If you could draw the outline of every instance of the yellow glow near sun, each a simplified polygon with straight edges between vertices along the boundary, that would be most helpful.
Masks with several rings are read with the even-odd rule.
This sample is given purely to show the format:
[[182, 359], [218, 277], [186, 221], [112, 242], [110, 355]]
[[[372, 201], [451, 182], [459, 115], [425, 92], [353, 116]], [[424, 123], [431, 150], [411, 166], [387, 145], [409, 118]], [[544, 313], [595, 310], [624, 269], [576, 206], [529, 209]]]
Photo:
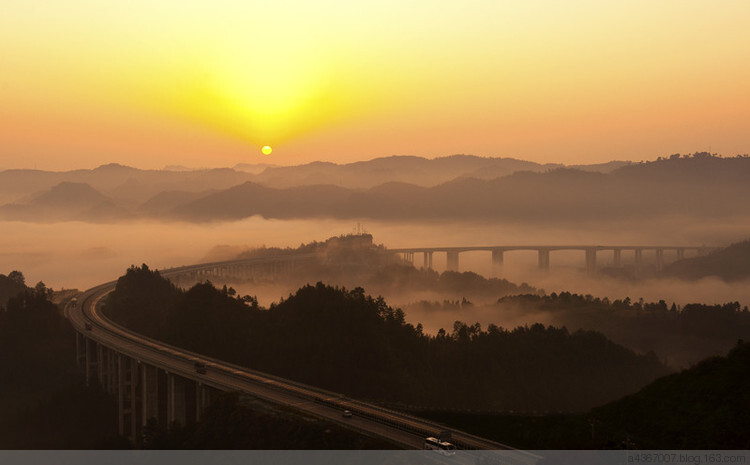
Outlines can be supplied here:
[[271, 154], [273, 150], [270, 146], [267, 145], [263, 147], [262, 148], [261, 150], [264, 155], [269, 155]]

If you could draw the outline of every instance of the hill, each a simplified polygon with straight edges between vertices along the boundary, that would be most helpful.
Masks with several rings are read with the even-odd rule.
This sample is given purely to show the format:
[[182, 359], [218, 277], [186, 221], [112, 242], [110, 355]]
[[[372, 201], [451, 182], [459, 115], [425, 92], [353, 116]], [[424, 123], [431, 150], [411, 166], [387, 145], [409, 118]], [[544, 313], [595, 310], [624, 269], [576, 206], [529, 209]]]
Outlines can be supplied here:
[[708, 277], [717, 277], [727, 281], [740, 280], [750, 278], [750, 239], [733, 244], [726, 248], [715, 251], [707, 255], [678, 261], [670, 264], [663, 271], [663, 275], [677, 278], [693, 280]]
[[13, 204], [0, 207], [0, 216], [9, 219], [42, 222], [60, 220], [90, 220], [105, 219], [109, 217], [121, 219], [127, 217], [127, 210], [116, 204], [109, 198], [86, 183], [63, 182], [36, 196], [26, 204]]
[[713, 357], [679, 373], [659, 378], [634, 394], [593, 409], [585, 414], [521, 415], [470, 413], [447, 411], [416, 411], [420, 415], [481, 436], [509, 443], [519, 448], [535, 450], [604, 449], [687, 450], [717, 450], [748, 449], [750, 445], [750, 389], [750, 343], [740, 343], [725, 357]]
[[0, 207], [5, 218], [39, 222], [39, 209], [34, 212], [34, 202], [63, 185], [87, 185], [92, 191], [77, 202], [101, 200], [85, 210], [47, 209], [52, 219], [115, 220], [141, 216], [198, 222], [236, 220], [258, 215], [268, 218], [325, 218], [395, 220], [429, 220], [433, 219], [519, 221], [541, 223], [570, 223], [611, 220], [642, 221], [678, 217], [707, 221], [746, 218], [750, 215], [750, 205], [744, 200], [750, 196], [750, 157], [723, 158], [699, 152], [688, 157], [676, 156], [647, 163], [629, 164], [614, 162], [597, 166], [581, 166], [576, 169], [535, 164], [518, 160], [460, 155], [430, 160], [418, 157], [391, 157], [343, 165], [319, 162], [295, 167], [268, 167], [258, 175], [230, 170], [146, 171], [115, 165], [63, 173], [28, 171], [0, 172], [0, 198], [14, 198], [14, 204]]
[[659, 219], [672, 215], [711, 220], [718, 218], [747, 217], [750, 213], [750, 204], [744, 201], [750, 194], [750, 183], [744, 182], [750, 175], [750, 158], [735, 159], [690, 157], [624, 166], [609, 173], [594, 172], [563, 168], [545, 172], [523, 171], [495, 179], [459, 178], [431, 187], [424, 187], [398, 182], [392, 182], [366, 189], [350, 189], [321, 185], [281, 189], [250, 183], [223, 191], [177, 207], [173, 210], [174, 218], [190, 221], [203, 221], [239, 219], [254, 215], [270, 218], [307, 218], [434, 219], [438, 218], [514, 220], [540, 222], [572, 222], [594, 220], [640, 220]]
[[119, 202], [142, 203], [162, 191], [176, 191], [199, 192], [214, 189], [223, 189], [250, 180], [251, 174], [230, 169], [208, 169], [188, 171], [156, 170], [143, 170], [117, 164], [108, 164], [92, 169], [86, 169], [58, 172], [35, 170], [12, 170], [0, 171], [0, 204], [17, 203], [26, 203], [32, 198], [62, 183], [80, 183], [87, 184], [104, 195]]
[[197, 352], [362, 399], [393, 404], [440, 408], [530, 411], [558, 410], [583, 411], [634, 391], [668, 371], [653, 354], [638, 355], [597, 333], [536, 325], [507, 330], [491, 325], [485, 330], [479, 326], [456, 321], [451, 331], [440, 330], [436, 336], [423, 335], [421, 325], [407, 324], [403, 311], [389, 307], [383, 299], [366, 295], [361, 287], [350, 291], [321, 284], [303, 286], [292, 296], [264, 310], [252, 296], [235, 296], [232, 289], [217, 290], [207, 282], [183, 292], [146, 267], [132, 267], [118, 282], [116, 290], [107, 298], [105, 314], [139, 332]]
[[480, 157], [471, 155], [455, 155], [431, 159], [414, 156], [392, 156], [345, 164], [337, 164], [326, 162], [315, 162], [303, 165], [286, 167], [269, 167], [253, 180], [262, 184], [279, 188], [315, 184], [331, 184], [351, 188], [368, 188], [391, 182], [408, 183], [423, 187], [434, 186], [461, 177], [472, 177], [489, 179], [508, 175], [518, 171], [542, 171], [563, 165], [546, 165], [509, 158]]
[[750, 392], [750, 344], [740, 342], [726, 357], [716, 357], [708, 359], [687, 370], [658, 379], [638, 392], [623, 399], [593, 410], [590, 414], [606, 427], [618, 432], [623, 437], [630, 437], [640, 449], [750, 449]]

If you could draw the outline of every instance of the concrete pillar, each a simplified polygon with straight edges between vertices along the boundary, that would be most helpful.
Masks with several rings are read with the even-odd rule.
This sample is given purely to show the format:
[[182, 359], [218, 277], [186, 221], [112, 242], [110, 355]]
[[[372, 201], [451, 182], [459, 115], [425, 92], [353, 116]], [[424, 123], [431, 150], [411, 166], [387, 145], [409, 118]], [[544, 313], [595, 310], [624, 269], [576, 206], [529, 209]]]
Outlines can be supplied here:
[[167, 424], [170, 425], [175, 421], [175, 376], [171, 373], [167, 373]]
[[613, 252], [613, 266], [616, 267], [621, 267], [622, 265], [622, 261], [621, 257], [622, 251], [621, 249], [614, 249]]
[[85, 363], [85, 353], [83, 349], [83, 341], [86, 341], [80, 333], [76, 331], [76, 357], [75, 362], [77, 368], [81, 369]]
[[142, 402], [141, 424], [145, 426], [149, 419], [154, 418], [159, 422], [159, 395], [158, 368], [141, 363], [141, 404]]
[[118, 409], [118, 430], [120, 435], [125, 435], [125, 388], [126, 390], [125, 381], [125, 364], [123, 363], [124, 356], [118, 353], [117, 356], [118, 389], [117, 387]]
[[683, 248], [678, 248], [676, 249], [677, 253], [677, 259], [680, 260], [684, 259], [685, 255], [685, 249]]
[[661, 271], [663, 269], [664, 265], [664, 250], [660, 248], [656, 250], [656, 269], [657, 271]]
[[448, 271], [459, 271], [459, 252], [455, 251], [448, 251], [447, 254], [447, 267], [446, 267]]
[[634, 252], [635, 261], [635, 265], [637, 269], [642, 267], [642, 261], [643, 263], [642, 254], [643, 250], [639, 248], [636, 248]]
[[431, 251], [425, 251], [424, 254], [424, 268], [428, 269], [432, 269], [433, 267], [433, 252]]
[[195, 420], [196, 422], [200, 421], [202, 411], [204, 407], [203, 401], [204, 395], [204, 387], [199, 381], [196, 385], [196, 399], [195, 397], [196, 413]]
[[138, 437], [137, 432], [138, 421], [137, 420], [138, 411], [137, 406], [137, 391], [139, 370], [137, 360], [131, 358], [129, 370], [130, 374], [130, 403], [129, 407], [130, 415], [130, 433], [131, 441], [136, 442]]
[[493, 249], [492, 252], [492, 265], [495, 266], [500, 266], [503, 264], [504, 260], [504, 250], [502, 249]]
[[104, 378], [104, 348], [101, 344], [97, 344], [97, 378], [101, 386], [104, 386], [105, 379]]
[[85, 381], [87, 386], [91, 385], [90, 384], [91, 361], [92, 359], [91, 348], [91, 344], [88, 339], [84, 339], [85, 345]]
[[116, 355], [114, 351], [110, 350], [108, 352], [108, 386], [107, 393], [114, 394], [117, 390], [117, 374], [118, 376], [117, 368]]
[[173, 377], [174, 381], [173, 394], [173, 409], [174, 421], [182, 425], [186, 425], [186, 403], [187, 399], [186, 392], [186, 383], [190, 381], [175, 375], [174, 375]]
[[588, 273], [594, 273], [596, 270], [596, 257], [597, 249], [593, 248], [587, 248], [585, 252], [586, 260], [586, 268]]
[[538, 249], [538, 265], [540, 270], [548, 270], [550, 262], [550, 253], [549, 249]]

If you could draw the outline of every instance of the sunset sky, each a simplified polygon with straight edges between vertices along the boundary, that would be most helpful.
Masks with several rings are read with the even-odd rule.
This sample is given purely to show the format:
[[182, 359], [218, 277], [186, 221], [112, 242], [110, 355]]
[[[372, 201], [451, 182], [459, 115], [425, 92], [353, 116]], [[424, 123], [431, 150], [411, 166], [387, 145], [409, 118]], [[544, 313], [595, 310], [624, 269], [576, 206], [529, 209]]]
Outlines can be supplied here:
[[[56, 170], [94, 167], [111, 161], [143, 168], [232, 166], [238, 163], [298, 164], [316, 160], [347, 162], [391, 155], [443, 156], [458, 153], [519, 158], [541, 162], [592, 163], [614, 159], [643, 160], [678, 152], [713, 151], [729, 156], [750, 151], [750, 1], [642, 0], [395, 1], [359, 2], [332, 0], [255, 2], [247, 0], [179, 1], [3, 0], [0, 16], [0, 168], [34, 168]], [[270, 156], [260, 153], [265, 144], [274, 148]]]

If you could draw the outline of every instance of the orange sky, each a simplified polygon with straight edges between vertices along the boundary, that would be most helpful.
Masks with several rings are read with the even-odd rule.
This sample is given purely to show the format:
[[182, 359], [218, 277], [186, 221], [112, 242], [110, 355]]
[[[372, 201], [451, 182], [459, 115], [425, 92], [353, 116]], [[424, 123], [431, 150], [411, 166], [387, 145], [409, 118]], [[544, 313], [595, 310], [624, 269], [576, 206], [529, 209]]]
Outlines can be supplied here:
[[[148, 169], [180, 164], [191, 167], [233, 166], [238, 163], [296, 164], [317, 160], [345, 162], [397, 154], [433, 157], [460, 153], [521, 158], [541, 162], [592, 163], [617, 159], [640, 160], [676, 153], [709, 150], [729, 156], [750, 151], [750, 27], [750, 2], [718, 0], [613, 1], [383, 1], [370, 4], [332, 0], [315, 2], [218, 0], [189, 2], [137, 0], [108, 2], [4, 0], [0, 22], [0, 168], [72, 169], [116, 162]], [[270, 157], [260, 154], [263, 144], [275, 148]]]

